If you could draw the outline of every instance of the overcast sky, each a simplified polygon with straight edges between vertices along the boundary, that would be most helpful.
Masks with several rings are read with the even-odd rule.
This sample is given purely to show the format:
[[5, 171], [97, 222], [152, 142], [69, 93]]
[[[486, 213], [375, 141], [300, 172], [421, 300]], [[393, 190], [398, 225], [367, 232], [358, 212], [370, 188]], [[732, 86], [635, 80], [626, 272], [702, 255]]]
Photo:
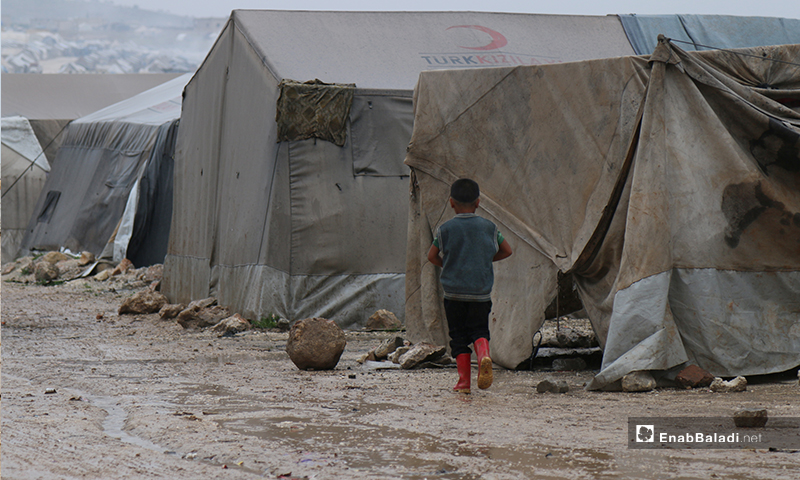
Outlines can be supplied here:
[[800, 19], [800, 0], [677, 0], [667, 1], [645, 0], [429, 0], [99, 0], [120, 5], [137, 6], [145, 9], [198, 17], [228, 17], [232, 9], [328, 10], [351, 11], [483, 11], [583, 15], [601, 15], [626, 13], [647, 14], [714, 14], [795, 18]]

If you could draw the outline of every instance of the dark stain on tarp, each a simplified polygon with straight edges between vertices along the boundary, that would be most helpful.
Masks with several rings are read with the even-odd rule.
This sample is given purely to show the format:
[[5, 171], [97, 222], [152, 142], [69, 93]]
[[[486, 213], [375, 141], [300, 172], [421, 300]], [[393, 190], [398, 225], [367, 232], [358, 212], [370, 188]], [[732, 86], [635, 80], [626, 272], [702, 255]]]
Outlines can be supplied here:
[[[722, 211], [728, 223], [725, 235], [725, 242], [731, 248], [736, 248], [745, 229], [758, 219], [769, 209], [775, 209], [779, 217], [778, 223], [785, 227], [800, 227], [800, 213], [787, 211], [784, 204], [769, 197], [764, 191], [760, 181], [728, 185], [723, 192], [722, 201]], [[786, 233], [783, 228], [777, 227], [777, 233]]]
[[800, 134], [775, 119], [770, 119], [768, 129], [757, 139], [750, 141], [750, 151], [763, 173], [769, 176], [768, 167], [775, 165], [789, 172], [800, 172]]

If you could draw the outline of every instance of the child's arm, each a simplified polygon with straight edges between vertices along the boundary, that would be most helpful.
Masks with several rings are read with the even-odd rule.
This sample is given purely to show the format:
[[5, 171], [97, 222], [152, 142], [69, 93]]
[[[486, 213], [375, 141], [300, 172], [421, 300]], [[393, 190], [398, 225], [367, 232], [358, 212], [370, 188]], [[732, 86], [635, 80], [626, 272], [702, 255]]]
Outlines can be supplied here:
[[435, 265], [442, 267], [443, 265], [442, 259], [439, 255], [440, 249], [432, 244], [427, 256], [428, 260]]
[[[507, 240], [504, 239], [500, 244], [498, 252], [493, 257], [492, 261], [498, 261], [506, 258], [512, 255], [512, 250]], [[430, 259], [430, 252], [429, 257]]]

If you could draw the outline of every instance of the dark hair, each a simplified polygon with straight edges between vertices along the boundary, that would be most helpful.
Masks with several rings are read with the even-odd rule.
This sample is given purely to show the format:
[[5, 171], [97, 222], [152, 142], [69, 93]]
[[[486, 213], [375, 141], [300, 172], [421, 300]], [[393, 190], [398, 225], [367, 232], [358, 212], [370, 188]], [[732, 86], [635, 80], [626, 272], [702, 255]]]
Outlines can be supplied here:
[[455, 181], [451, 186], [450, 193], [450, 197], [457, 202], [466, 205], [474, 203], [480, 197], [480, 190], [478, 185], [474, 180], [463, 178]]

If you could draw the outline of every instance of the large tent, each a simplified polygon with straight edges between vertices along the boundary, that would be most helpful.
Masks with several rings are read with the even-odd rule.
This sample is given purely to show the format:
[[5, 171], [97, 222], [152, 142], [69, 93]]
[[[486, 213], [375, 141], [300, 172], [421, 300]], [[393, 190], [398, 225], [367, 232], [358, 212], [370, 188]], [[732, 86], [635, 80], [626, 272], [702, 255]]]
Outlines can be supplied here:
[[186, 302], [211, 295], [251, 319], [274, 313], [292, 320], [321, 315], [345, 327], [361, 326], [376, 309], [386, 308], [403, 317], [408, 184], [408, 168], [402, 164], [412, 127], [412, 90], [422, 70], [550, 63], [633, 54], [618, 18], [453, 12], [322, 12], [234, 11], [211, 51], [186, 88], [176, 155], [174, 212], [162, 289], [173, 301]]
[[45, 181], [50, 168], [41, 146], [28, 120], [22, 117], [2, 117], [2, 204], [2, 264], [14, 260], [26, 227]]
[[542, 324], [545, 310], [555, 296], [558, 272], [573, 274], [584, 305], [603, 348], [602, 369], [588, 388], [610, 388], [627, 373], [642, 370], [672, 373], [689, 362], [720, 376], [763, 374], [782, 371], [800, 365], [800, 74], [800, 45], [686, 53], [663, 37], [652, 55], [537, 66], [421, 73], [416, 93], [414, 131], [405, 163], [413, 169], [408, 251], [406, 323], [410, 339], [447, 342], [437, 269], [425, 259], [435, 228], [453, 215], [447, 207], [448, 185], [458, 177], [473, 177], [482, 187], [480, 214], [496, 222], [514, 247], [514, 256], [496, 264], [491, 325], [492, 358], [503, 367], [516, 368], [532, 354], [532, 337]]
[[172, 159], [179, 120], [182, 90], [192, 74], [185, 74], [139, 94], [76, 120], [71, 123], [28, 225], [21, 247], [21, 251], [68, 249], [74, 252], [86, 251], [118, 260], [129, 258], [137, 267], [163, 262], [168, 240], [172, 198]]

